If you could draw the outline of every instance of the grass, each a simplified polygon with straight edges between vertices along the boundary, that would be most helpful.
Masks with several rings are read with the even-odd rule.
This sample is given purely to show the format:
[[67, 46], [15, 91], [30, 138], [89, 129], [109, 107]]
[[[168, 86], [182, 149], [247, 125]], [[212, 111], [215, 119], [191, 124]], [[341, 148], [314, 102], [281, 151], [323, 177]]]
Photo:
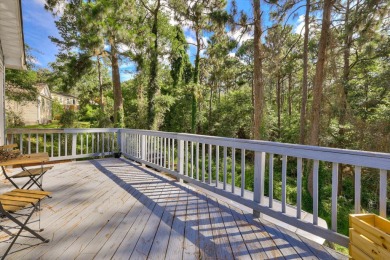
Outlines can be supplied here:
[[[46, 129], [59, 128], [63, 128], [59, 123], [59, 121], [57, 120], [53, 120], [52, 123], [44, 125], [42, 124], [35, 125], [31, 125], [20, 127], [18, 128], [36, 129]], [[75, 121], [73, 128], [90, 128], [91, 124], [90, 122], [85, 122], [77, 121], [76, 123]]]

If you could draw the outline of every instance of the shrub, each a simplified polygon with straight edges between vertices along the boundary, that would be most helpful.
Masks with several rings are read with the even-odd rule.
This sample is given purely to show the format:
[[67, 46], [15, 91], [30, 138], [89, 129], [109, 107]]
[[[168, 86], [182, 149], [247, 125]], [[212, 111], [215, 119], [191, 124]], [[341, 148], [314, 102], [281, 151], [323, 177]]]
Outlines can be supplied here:
[[74, 124], [77, 119], [77, 113], [71, 110], [66, 110], [60, 117], [59, 123], [60, 123], [63, 128], [69, 128], [73, 127]]
[[13, 111], [7, 111], [6, 114], [6, 124], [8, 128], [16, 127], [20, 127], [25, 125], [25, 124], [22, 118], [20, 113], [17, 113]]
[[53, 118], [55, 120], [59, 120], [64, 112], [65, 112], [64, 107], [61, 103], [56, 100], [53, 100], [52, 104], [52, 108]]

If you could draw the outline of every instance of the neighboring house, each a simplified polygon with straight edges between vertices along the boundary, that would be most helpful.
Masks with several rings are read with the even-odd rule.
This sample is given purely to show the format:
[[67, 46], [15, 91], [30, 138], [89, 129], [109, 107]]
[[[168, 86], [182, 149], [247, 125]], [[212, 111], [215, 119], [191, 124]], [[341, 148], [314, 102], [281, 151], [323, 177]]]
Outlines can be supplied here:
[[77, 111], [79, 108], [79, 101], [77, 97], [69, 94], [62, 93], [56, 92], [51, 92], [53, 100], [57, 100], [60, 104], [64, 106], [65, 109], [69, 109], [75, 111]]
[[52, 99], [50, 91], [47, 84], [40, 83], [35, 85], [35, 87], [37, 90], [37, 98], [33, 101], [28, 101], [18, 102], [11, 100], [6, 99], [6, 111], [13, 111], [16, 115], [20, 116], [23, 121], [26, 125], [45, 124], [49, 123], [52, 119]]
[[25, 60], [24, 42], [22, 21], [21, 2], [20, 0], [0, 0], [0, 145], [5, 144], [5, 68], [20, 69], [26, 69]]

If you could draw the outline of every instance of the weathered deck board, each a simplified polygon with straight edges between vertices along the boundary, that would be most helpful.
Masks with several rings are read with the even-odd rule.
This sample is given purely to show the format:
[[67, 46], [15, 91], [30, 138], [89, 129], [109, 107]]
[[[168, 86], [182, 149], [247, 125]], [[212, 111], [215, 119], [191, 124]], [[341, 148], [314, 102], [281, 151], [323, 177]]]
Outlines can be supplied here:
[[[42, 235], [52, 240], [47, 244], [43, 244], [36, 240], [26, 237], [21, 237], [11, 251], [9, 259], [35, 258], [48, 259], [170, 259], [198, 259], [202, 258], [217, 259], [262, 259], [271, 258], [338, 259], [347, 257], [265, 221], [255, 220], [247, 213], [213, 197], [147, 168], [143, 168], [129, 161], [122, 159], [102, 159], [54, 165], [56, 166], [45, 175], [44, 188], [53, 192], [53, 198], [44, 200], [41, 213], [42, 227], [46, 228]], [[2, 231], [0, 242], [0, 255], [9, 243], [5, 239], [7, 235]], [[12, 185], [4, 184], [0, 187], [0, 193], [10, 189]], [[37, 227], [37, 216], [34, 216], [33, 228]], [[9, 224], [6, 219], [4, 226]]]

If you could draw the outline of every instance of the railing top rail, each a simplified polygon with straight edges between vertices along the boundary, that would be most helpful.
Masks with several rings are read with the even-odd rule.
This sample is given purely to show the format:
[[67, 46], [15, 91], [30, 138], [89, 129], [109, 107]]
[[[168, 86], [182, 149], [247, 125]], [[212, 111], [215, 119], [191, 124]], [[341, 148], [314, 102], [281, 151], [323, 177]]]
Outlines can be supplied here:
[[60, 128], [44, 129], [24, 128], [10, 128], [6, 130], [6, 134], [23, 134], [34, 133], [34, 134], [38, 133], [44, 134], [44, 133], [48, 134], [57, 133], [96, 133], [113, 132], [117, 132], [119, 128], [63, 128], [65, 129]]
[[290, 156], [317, 160], [331, 162], [341, 163], [373, 168], [380, 169], [390, 170], [390, 154], [386, 153], [373, 152], [324, 147], [293, 144], [257, 140], [241, 139], [222, 137], [199, 135], [194, 134], [178, 133], [144, 130], [138, 130], [124, 129], [121, 131], [139, 134], [150, 135], [154, 135], [167, 138], [179, 138], [186, 141], [201, 142], [216, 145], [231, 147], [239, 149], [244, 149], [254, 151], [286, 155]]
[[15, 129], [7, 129], [6, 134], [26, 134], [30, 133], [34, 134], [70, 133], [105, 133], [109, 132], [114, 133], [120, 131], [126, 133], [157, 136], [165, 138], [170, 138], [203, 143], [214, 145], [224, 146], [258, 152], [262, 152], [285, 155], [295, 157], [338, 163], [348, 164], [379, 169], [390, 170], [390, 154], [383, 153], [353, 150], [334, 148], [323, 147], [284, 143], [256, 140], [241, 139], [222, 137], [180, 133], [133, 129], [109, 128], [90, 128], [86, 129], [78, 128], [54, 129]]

